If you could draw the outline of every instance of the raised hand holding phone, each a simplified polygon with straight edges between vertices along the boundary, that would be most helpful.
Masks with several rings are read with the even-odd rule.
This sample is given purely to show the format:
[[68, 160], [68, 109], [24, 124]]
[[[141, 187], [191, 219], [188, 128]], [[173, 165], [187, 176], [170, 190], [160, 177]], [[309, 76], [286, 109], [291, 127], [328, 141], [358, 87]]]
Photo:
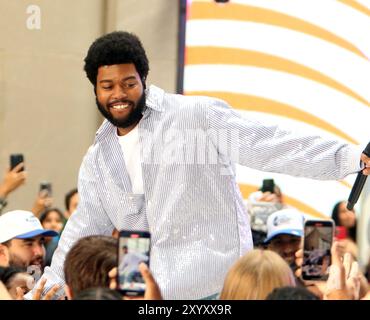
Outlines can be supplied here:
[[140, 262], [149, 265], [150, 247], [150, 236], [149, 232], [143, 231], [132, 231], [124, 230], [119, 232], [118, 249], [118, 261], [117, 266], [118, 270], [117, 277], [117, 288], [123, 295], [130, 296], [144, 296], [146, 287], [145, 282], [139, 269]]
[[37, 217], [39, 217], [42, 212], [48, 208], [52, 206], [53, 202], [52, 195], [52, 187], [51, 183], [47, 182], [41, 182], [40, 184], [39, 191], [37, 195], [37, 197], [31, 210], [35, 215]]
[[302, 272], [301, 276], [303, 280], [327, 280], [328, 276], [328, 268], [331, 263], [331, 249], [334, 233], [334, 222], [331, 220], [306, 220], [304, 227], [304, 236], [303, 255]]
[[[135, 299], [140, 300], [138, 299], [147, 300], [163, 300], [160, 289], [153, 276], [148, 266], [144, 263], [139, 263], [139, 270], [143, 278], [146, 285], [146, 288], [144, 296], [130, 297], [124, 296], [123, 299], [128, 300]], [[109, 288], [113, 290], [117, 290], [117, 267], [116, 267], [109, 271], [109, 275], [110, 281]]]
[[263, 193], [267, 192], [274, 193], [275, 189], [275, 184], [273, 179], [264, 179], [263, 182], [261, 190]]
[[17, 169], [17, 172], [22, 171], [25, 169], [24, 164], [24, 158], [23, 154], [11, 154], [10, 157], [10, 170], [12, 170], [16, 168], [19, 164], [23, 163], [23, 166], [19, 166]]
[[41, 182], [40, 185], [40, 195], [42, 192], [44, 196], [45, 194], [45, 197], [52, 197], [52, 184], [49, 182]]
[[25, 183], [28, 174], [24, 170], [24, 159], [23, 155], [18, 154], [16, 155], [10, 155], [10, 168], [6, 172], [3, 180], [0, 184], [0, 198], [5, 198], [13, 191]]

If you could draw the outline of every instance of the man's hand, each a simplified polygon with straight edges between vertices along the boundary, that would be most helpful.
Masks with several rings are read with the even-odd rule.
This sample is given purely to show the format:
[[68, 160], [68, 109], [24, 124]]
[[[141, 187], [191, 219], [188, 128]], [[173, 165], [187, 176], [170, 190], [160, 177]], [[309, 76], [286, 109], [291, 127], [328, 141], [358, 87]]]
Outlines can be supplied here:
[[[302, 268], [303, 260], [303, 249], [300, 249], [296, 251], [295, 256], [295, 261], [297, 268], [295, 272], [296, 277], [301, 277]], [[345, 247], [342, 241], [334, 241], [335, 244], [336, 242], [336, 246], [335, 248], [337, 255], [339, 255], [341, 257], [344, 255], [345, 251]], [[333, 249], [333, 244], [332, 247]]]
[[[44, 287], [47, 281], [45, 278], [40, 281], [40, 283], [38, 287], [35, 291], [33, 295], [32, 300], [51, 300], [58, 291], [61, 288], [57, 285], [54, 285], [42, 299], [41, 296], [44, 289]], [[17, 287], [16, 290], [16, 300], [24, 300], [24, 294], [23, 290], [19, 287]]]
[[345, 253], [343, 259], [341, 255], [340, 250], [338, 250], [338, 242], [334, 242], [331, 250], [332, 256], [332, 264], [330, 267], [329, 277], [326, 286], [325, 299], [330, 300], [339, 300], [337, 299], [346, 300], [350, 299], [354, 300], [358, 300], [360, 291], [360, 275], [358, 265], [356, 261], [354, 261], [350, 253]]
[[19, 163], [18, 165], [11, 170], [9, 169], [5, 174], [3, 182], [0, 185], [0, 197], [5, 197], [10, 193], [16, 189], [23, 184], [24, 184], [27, 177], [27, 172], [25, 171], [19, 171], [24, 167], [24, 163]]
[[365, 175], [370, 175], [370, 157], [366, 156], [363, 152], [361, 156], [361, 160], [365, 165], [365, 167], [362, 172]]
[[[323, 281], [313, 280], [301, 280], [308, 290], [309, 290], [319, 297], [321, 299], [334, 299], [334, 295], [337, 295], [335, 299], [348, 299], [347, 293], [344, 291], [338, 291], [334, 292], [330, 298], [324, 294], [327, 292], [327, 282]], [[303, 249], [299, 249], [295, 254], [295, 262], [297, 266], [295, 273], [296, 277], [301, 278], [303, 259]], [[344, 248], [343, 243], [336, 241], [338, 242], [334, 242], [335, 246], [336, 258], [344, 256]], [[333, 243], [332, 250], [333, 250], [334, 245]]]
[[317, 296], [321, 300], [323, 299], [324, 295], [324, 291], [326, 282], [324, 281], [319, 281], [305, 280], [301, 279], [302, 269], [303, 259], [303, 249], [300, 249], [296, 251], [295, 256], [295, 263], [297, 267], [295, 273], [296, 278], [300, 278], [302, 283], [303, 283], [306, 288]]
[[[129, 297], [124, 297], [124, 299], [129, 299], [134, 300], [132, 299], [154, 300], [163, 300], [159, 287], [150, 271], [148, 267], [145, 263], [141, 262], [139, 266], [139, 270], [143, 278], [146, 285], [146, 288], [145, 293], [143, 298], [141, 297], [137, 298]], [[110, 281], [110, 289], [115, 290], [117, 287], [117, 283], [116, 279], [117, 275], [117, 268], [113, 268], [109, 273]]]
[[262, 195], [258, 200], [258, 201], [263, 202], [269, 202], [276, 203], [280, 202], [280, 200], [278, 196], [274, 193], [268, 192], [269, 191], [262, 193]]

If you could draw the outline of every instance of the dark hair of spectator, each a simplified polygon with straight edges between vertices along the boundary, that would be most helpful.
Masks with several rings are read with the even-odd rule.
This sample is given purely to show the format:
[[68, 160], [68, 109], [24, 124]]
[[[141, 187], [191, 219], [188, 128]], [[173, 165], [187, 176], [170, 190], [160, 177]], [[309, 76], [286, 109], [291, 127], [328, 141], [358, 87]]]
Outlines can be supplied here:
[[53, 208], [49, 208], [42, 212], [39, 219], [42, 224], [44, 221], [51, 212], [57, 212], [57, 213], [60, 217], [60, 218], [63, 223], [65, 222], [65, 218], [61, 210], [55, 207]]
[[70, 205], [71, 199], [77, 192], [78, 194], [78, 192], [77, 188], [75, 188], [71, 190], [65, 195], [65, 207], [68, 212], [70, 209]]
[[2, 281], [7, 288], [8, 286], [8, 285], [12, 278], [17, 274], [26, 272], [24, 269], [15, 267], [0, 267], [0, 281]]
[[281, 287], [279, 288], [275, 288], [266, 298], [266, 300], [319, 300], [319, 298], [311, 292], [305, 288], [301, 287]]
[[[341, 222], [340, 224], [339, 213], [339, 207], [341, 203], [345, 202], [346, 201], [341, 201], [337, 203], [336, 203], [334, 207], [332, 212], [332, 216], [331, 216], [334, 221], [336, 226], [342, 226]], [[357, 226], [357, 218], [354, 226], [348, 229], [348, 234], [351, 239], [355, 242], [356, 242]]]
[[103, 288], [99, 287], [97, 288], [92, 288], [86, 289], [80, 292], [76, 295], [73, 300], [122, 300], [122, 296], [121, 295], [118, 291], [109, 289], [110, 288]]
[[252, 236], [254, 248], [261, 248], [263, 249], [267, 247], [267, 246], [264, 241], [266, 239], [267, 233], [259, 230], [253, 230], [252, 228]]
[[67, 254], [64, 265], [65, 282], [70, 288], [74, 297], [82, 290], [95, 287], [105, 287], [109, 288], [109, 284], [110, 280], [108, 274], [112, 268], [116, 267], [117, 261], [117, 240], [111, 237], [105, 236], [91, 236], [82, 238], [76, 242]]
[[98, 38], [92, 43], [84, 60], [85, 64], [84, 69], [88, 78], [92, 84], [96, 87], [97, 76], [99, 67], [106, 65], [124, 64], [133, 63], [142, 81], [143, 86], [145, 89], [145, 82], [149, 69], [149, 63], [144, 49], [138, 37], [131, 33], [120, 31], [116, 31]]

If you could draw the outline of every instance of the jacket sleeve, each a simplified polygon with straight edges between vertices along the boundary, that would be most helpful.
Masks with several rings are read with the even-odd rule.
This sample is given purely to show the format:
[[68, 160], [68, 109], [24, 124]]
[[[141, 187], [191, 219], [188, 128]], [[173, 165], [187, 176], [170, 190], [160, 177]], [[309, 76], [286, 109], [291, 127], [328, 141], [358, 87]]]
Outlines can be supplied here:
[[287, 174], [299, 177], [327, 180], [341, 179], [350, 174], [361, 170], [360, 156], [362, 151], [359, 147], [334, 140], [325, 139], [309, 133], [293, 132], [283, 129], [276, 125], [266, 125], [254, 120], [243, 117], [221, 100], [213, 100], [212, 105], [207, 108], [207, 115], [208, 129], [211, 133], [211, 139], [216, 146], [220, 154], [234, 162], [257, 170]]
[[[63, 287], [64, 285], [64, 263], [66, 255], [75, 242], [81, 238], [92, 235], [111, 235], [114, 227], [102, 206], [99, 199], [99, 185], [97, 184], [96, 177], [94, 170], [94, 146], [91, 146], [82, 163], [79, 174], [78, 190], [79, 196], [79, 203], [76, 210], [69, 219], [64, 229], [59, 242], [58, 247], [55, 252], [53, 257], [51, 267], [46, 267], [42, 278], [48, 279], [42, 295], [45, 295], [56, 283], [62, 287], [55, 298], [61, 297], [64, 293]], [[33, 290], [26, 295], [24, 299], [31, 299], [35, 289], [39, 285], [39, 281], [35, 286]]]

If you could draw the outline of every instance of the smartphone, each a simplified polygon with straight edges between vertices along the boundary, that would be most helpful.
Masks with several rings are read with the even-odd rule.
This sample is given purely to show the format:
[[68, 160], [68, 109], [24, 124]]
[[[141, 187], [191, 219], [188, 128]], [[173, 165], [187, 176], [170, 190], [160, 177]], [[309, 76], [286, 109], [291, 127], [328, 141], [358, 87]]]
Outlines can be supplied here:
[[264, 179], [263, 182], [261, 190], [263, 192], [267, 192], [274, 193], [275, 185], [274, 180], [272, 179]]
[[41, 191], [39, 192], [46, 191], [47, 195], [47, 197], [51, 197], [52, 195], [52, 184], [48, 182], [42, 182], [40, 183], [40, 187], [39, 191]]
[[347, 238], [347, 229], [345, 227], [341, 226], [337, 226], [335, 231], [335, 238], [338, 240], [343, 240]]
[[[24, 162], [24, 158], [23, 154], [11, 154], [10, 157], [10, 166], [11, 170], [15, 168], [18, 164]], [[25, 169], [24, 166], [18, 171], [23, 171]]]
[[121, 294], [128, 296], [143, 296], [145, 292], [146, 286], [138, 267], [141, 262], [146, 263], [149, 267], [150, 251], [150, 233], [145, 231], [133, 231], [123, 230], [119, 232], [118, 247], [118, 268], [117, 277], [118, 289]]
[[328, 268], [331, 264], [331, 248], [333, 240], [335, 227], [333, 220], [307, 220], [304, 225], [304, 236], [303, 253], [302, 276], [302, 280], [316, 280], [325, 281], [328, 277]]

